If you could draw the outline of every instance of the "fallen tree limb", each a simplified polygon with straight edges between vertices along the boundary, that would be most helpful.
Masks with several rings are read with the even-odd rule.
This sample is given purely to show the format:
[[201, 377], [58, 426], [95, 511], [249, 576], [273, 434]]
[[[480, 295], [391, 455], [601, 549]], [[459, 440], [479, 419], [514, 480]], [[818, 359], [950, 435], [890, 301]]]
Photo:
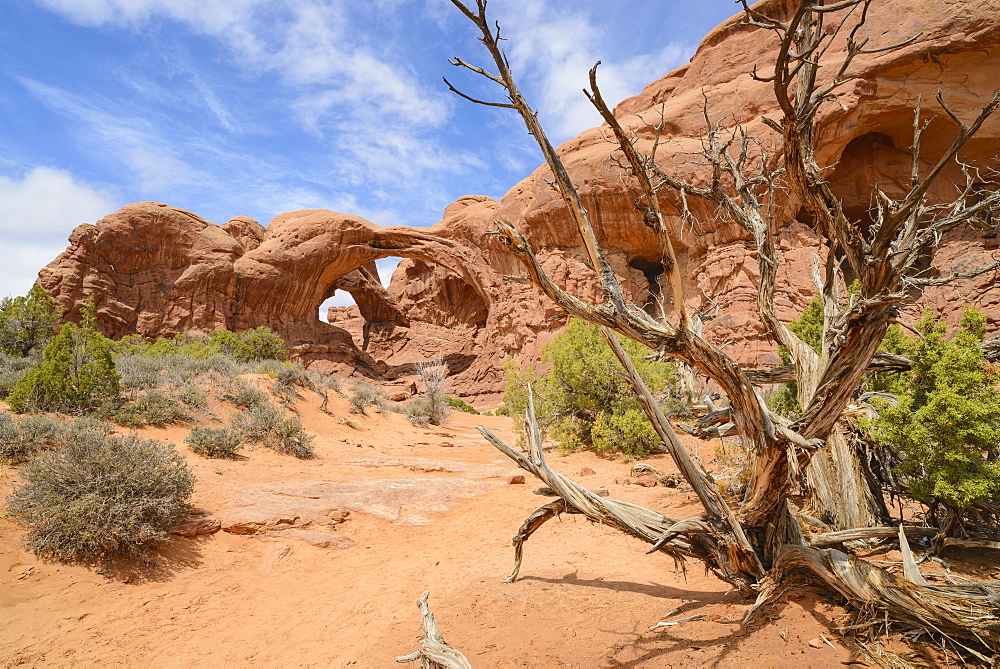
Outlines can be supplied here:
[[427, 604], [429, 592], [425, 591], [417, 602], [422, 615], [422, 623], [423, 637], [420, 642], [421, 649], [409, 655], [397, 657], [397, 662], [402, 663], [420, 661], [421, 669], [473, 669], [471, 665], [462, 653], [456, 650], [446, 643]]
[[485, 427], [477, 427], [483, 436], [521, 468], [536, 476], [560, 496], [561, 500], [543, 506], [526, 519], [513, 539], [515, 550], [515, 567], [505, 581], [510, 583], [517, 577], [523, 553], [523, 545], [529, 536], [549, 519], [562, 512], [579, 513], [594, 521], [613, 527], [648, 543], [679, 560], [689, 557], [704, 560], [710, 569], [726, 581], [750, 591], [751, 579], [744, 574], [734, 574], [719, 567], [717, 556], [722, 550], [729, 551], [731, 539], [721, 546], [716, 540], [716, 532], [710, 530], [706, 524], [692, 519], [680, 521], [631, 503], [601, 497], [549, 468], [545, 460], [541, 444], [541, 438], [534, 412], [533, 396], [529, 388], [529, 399], [525, 421], [528, 433], [528, 454], [523, 454], [511, 447]]
[[[872, 527], [829, 532], [813, 536], [809, 541], [809, 545], [813, 547], [827, 547], [846, 542], [878, 538], [896, 537], [900, 529], [893, 527]], [[934, 528], [910, 527], [903, 528], [907, 537], [916, 537], [921, 538], [934, 536], [939, 532]]]

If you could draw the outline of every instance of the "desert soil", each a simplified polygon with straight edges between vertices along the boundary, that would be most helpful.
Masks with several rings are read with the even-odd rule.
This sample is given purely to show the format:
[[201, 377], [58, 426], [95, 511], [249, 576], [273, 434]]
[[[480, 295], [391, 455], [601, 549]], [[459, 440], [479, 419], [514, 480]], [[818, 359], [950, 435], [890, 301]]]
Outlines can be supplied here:
[[[195, 505], [223, 521], [247, 513], [286, 523], [263, 534], [239, 535], [224, 531], [195, 538], [176, 537], [155, 555], [153, 566], [124, 565], [108, 570], [44, 562], [21, 544], [22, 531], [0, 517], [0, 665], [32, 667], [330, 666], [388, 667], [418, 647], [420, 620], [415, 601], [425, 589], [444, 637], [477, 667], [830, 667], [853, 659], [832, 629], [846, 620], [843, 609], [831, 600], [799, 589], [762, 613], [759, 622], [740, 624], [751, 603], [693, 562], [684, 570], [663, 554], [645, 555], [645, 543], [568, 514], [543, 526], [527, 544], [520, 578], [513, 584], [500, 583], [512, 566], [510, 539], [527, 515], [549, 500], [532, 493], [538, 482], [508, 483], [519, 470], [481, 438], [474, 426], [484, 424], [514, 444], [510, 419], [454, 412], [447, 426], [421, 430], [394, 412], [352, 418], [358, 430], [341, 421], [348, 416], [346, 400], [331, 400], [332, 416], [319, 411], [314, 397], [305, 397], [298, 407], [307, 430], [316, 435], [316, 459], [300, 460], [264, 449], [244, 450], [242, 460], [209, 460], [193, 454], [183, 442], [188, 428], [148, 429], [143, 432], [178, 445], [198, 475]], [[683, 517], [699, 512], [690, 490], [627, 485], [631, 464], [586, 452], [563, 455], [549, 454], [553, 468], [609, 495]], [[0, 494], [7, 494], [16, 480], [15, 469], [0, 469]], [[343, 507], [351, 511], [347, 521], [334, 525], [324, 515]], [[651, 631], [658, 622], [697, 615], [704, 617]], [[672, 467], [664, 457], [645, 460], [667, 472]], [[310, 518], [316, 522], [303, 529], [280, 529]], [[709, 459], [712, 445], [689, 442]], [[585, 467], [596, 473], [578, 476]]]

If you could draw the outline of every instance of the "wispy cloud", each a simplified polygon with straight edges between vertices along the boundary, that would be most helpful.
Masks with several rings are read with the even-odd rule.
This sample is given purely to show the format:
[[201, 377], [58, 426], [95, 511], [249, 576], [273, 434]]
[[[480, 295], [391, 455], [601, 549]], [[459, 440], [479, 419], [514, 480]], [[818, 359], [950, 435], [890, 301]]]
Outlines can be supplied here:
[[598, 77], [603, 97], [612, 105], [628, 96], [638, 93], [644, 85], [681, 64], [694, 45], [681, 42], [667, 42], [656, 51], [632, 53], [622, 47], [619, 36], [609, 35], [607, 28], [606, 6], [601, 3], [555, 3], [544, 0], [526, 3], [501, 0], [495, 4], [494, 16], [503, 16], [502, 28], [511, 41], [508, 54], [516, 75], [526, 82], [541, 113], [543, 123], [557, 141], [562, 141], [600, 123], [601, 119], [582, 91], [588, 84], [588, 72], [599, 59], [603, 61]]
[[96, 98], [86, 99], [59, 88], [29, 79], [22, 79], [22, 83], [31, 94], [48, 107], [63, 114], [80, 125], [82, 132], [77, 136], [93, 151], [102, 154], [108, 159], [124, 160], [134, 175], [134, 183], [140, 190], [155, 191], [202, 181], [207, 178], [206, 173], [186, 163], [170, 140], [162, 136], [157, 125], [148, 119], [119, 110], [113, 110], [110, 102], [104, 105]]
[[[325, 143], [340, 157], [339, 176], [375, 182], [386, 177], [387, 168], [405, 166], [404, 180], [418, 180], [427, 172], [464, 170], [472, 161], [469, 155], [440, 159], [446, 151], [431, 134], [451, 119], [455, 102], [438, 87], [427, 84], [405, 61], [387, 59], [377, 41], [373, 43], [361, 22], [359, 6], [346, 1], [320, 2], [313, 0], [267, 2], [252, 0], [222, 3], [187, 0], [38, 0], [41, 4], [82, 25], [140, 27], [158, 20], [176, 21], [195, 32], [212, 37], [225, 47], [233, 63], [247, 72], [278, 76], [290, 97], [287, 101], [302, 129]], [[204, 105], [228, 131], [233, 131], [239, 125], [209, 85], [192, 70], [189, 81]]]

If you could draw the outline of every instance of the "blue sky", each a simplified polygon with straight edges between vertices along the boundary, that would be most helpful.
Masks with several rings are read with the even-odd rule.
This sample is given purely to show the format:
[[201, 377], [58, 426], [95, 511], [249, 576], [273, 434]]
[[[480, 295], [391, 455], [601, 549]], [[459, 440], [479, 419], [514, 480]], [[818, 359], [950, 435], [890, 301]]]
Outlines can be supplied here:
[[[474, 95], [496, 98], [489, 82], [474, 80], [446, 62], [451, 55], [485, 65], [487, 57], [468, 22], [445, 0], [0, 0], [0, 258], [0, 296], [24, 294], [40, 268], [65, 248], [70, 231], [79, 223], [92, 222], [131, 201], [154, 200], [181, 207], [220, 224], [239, 214], [265, 223], [280, 212], [303, 208], [323, 208], [360, 215], [382, 225], [432, 225], [450, 202], [467, 193], [499, 197], [542, 161], [513, 111], [477, 107], [449, 93], [441, 80], [444, 75]], [[490, 12], [501, 23], [516, 76], [554, 141], [562, 142], [599, 121], [580, 92], [592, 62], [602, 59], [602, 87], [607, 99], [619, 100], [689, 59], [703, 34], [739, 9], [731, 0], [490, 0]]]

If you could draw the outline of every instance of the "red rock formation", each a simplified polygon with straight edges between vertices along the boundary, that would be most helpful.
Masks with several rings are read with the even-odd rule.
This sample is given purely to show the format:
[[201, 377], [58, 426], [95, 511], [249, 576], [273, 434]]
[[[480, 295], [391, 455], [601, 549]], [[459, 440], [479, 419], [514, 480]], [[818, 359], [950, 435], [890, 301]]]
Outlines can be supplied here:
[[[485, 197], [465, 197], [450, 205], [433, 228], [381, 228], [357, 217], [317, 210], [282, 213], [265, 228], [243, 217], [218, 227], [186, 212], [156, 203], [138, 203], [73, 232], [68, 250], [42, 271], [38, 280], [62, 307], [74, 312], [87, 294], [98, 294], [100, 323], [112, 335], [137, 332], [150, 337], [187, 329], [271, 327], [295, 345], [304, 361], [320, 365], [356, 364], [389, 373], [438, 353], [449, 355], [456, 386], [468, 392], [492, 392], [503, 387], [498, 363], [508, 354], [530, 362], [565, 321], [558, 309], [531, 287], [501, 280], [522, 270], [484, 235], [493, 217], [506, 216], [528, 235], [555, 278], [581, 297], [597, 298], [575, 231], [542, 166], [497, 202]], [[955, 136], [932, 101], [938, 89], [961, 118], [974, 118], [1000, 79], [1000, 21], [987, 3], [952, 0], [925, 3], [885, 0], [872, 6], [862, 36], [881, 46], [921, 34], [900, 52], [865, 56], [853, 67], [857, 76], [823, 112], [817, 126], [817, 161], [830, 167], [829, 178], [850, 216], [865, 226], [873, 184], [891, 193], [906, 176], [913, 110], [919, 97], [935, 120], [926, 133], [922, 158], [931, 164]], [[653, 131], [638, 118], [665, 120], [659, 156], [664, 167], [696, 183], [705, 180], [700, 166], [685, 157], [697, 148], [705, 126], [702, 104], [707, 96], [709, 116], [730, 126], [739, 122], [772, 150], [776, 137], [759, 120], [776, 110], [769, 87], [748, 77], [755, 64], [766, 72], [775, 44], [772, 35], [733, 18], [710, 32], [691, 61], [621, 103], [615, 111], [649, 146]], [[718, 220], [713, 210], [694, 201], [695, 220], [682, 220], [674, 194], [663, 194], [686, 284], [688, 308], [716, 318], [705, 321], [705, 333], [744, 363], [768, 363], [776, 358], [754, 314], [756, 264], [750, 242], [737, 226]], [[662, 271], [656, 245], [631, 204], [634, 194], [607, 160], [609, 148], [600, 129], [592, 129], [559, 147], [599, 230], [613, 266], [637, 302], [655, 310]], [[781, 210], [779, 316], [794, 318], [815, 294], [810, 277], [818, 240], [793, 202]], [[924, 301], [946, 315], [964, 303], [986, 309], [993, 328], [1000, 311], [994, 276], [988, 275], [963, 284], [929, 290]], [[929, 265], [931, 273], [967, 269], [987, 260], [998, 244], [980, 232], [961, 232], [948, 237]], [[351, 291], [371, 325], [367, 343], [317, 319], [317, 308], [338, 286]], [[988, 121], [962, 158], [989, 162], [1000, 153], [1000, 121]], [[382, 289], [369, 263], [386, 256], [405, 257], [389, 290]], [[951, 188], [944, 179], [930, 197], [947, 198]], [[842, 54], [841, 42], [825, 56], [831, 66]], [[767, 0], [768, 10], [781, 11], [786, 0]], [[337, 311], [334, 321], [349, 325], [348, 311]]]

